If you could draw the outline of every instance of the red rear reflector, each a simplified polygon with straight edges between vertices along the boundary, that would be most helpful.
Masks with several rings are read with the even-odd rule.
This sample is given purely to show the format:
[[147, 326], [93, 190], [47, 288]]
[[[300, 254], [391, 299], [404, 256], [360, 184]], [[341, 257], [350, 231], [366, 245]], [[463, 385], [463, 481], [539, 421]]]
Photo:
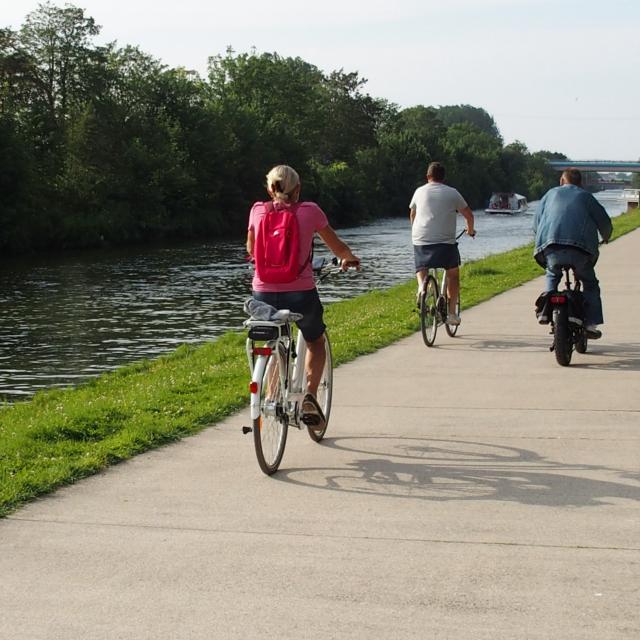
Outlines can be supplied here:
[[550, 300], [552, 304], [563, 304], [567, 302], [566, 296], [560, 295], [556, 295], [558, 296], [552, 296], [551, 295]]
[[254, 347], [253, 350], [254, 355], [258, 355], [269, 356], [272, 354], [272, 348], [270, 347]]
[[258, 392], [258, 383], [254, 381], [252, 381], [249, 385], [249, 387], [250, 393], [254, 394]]

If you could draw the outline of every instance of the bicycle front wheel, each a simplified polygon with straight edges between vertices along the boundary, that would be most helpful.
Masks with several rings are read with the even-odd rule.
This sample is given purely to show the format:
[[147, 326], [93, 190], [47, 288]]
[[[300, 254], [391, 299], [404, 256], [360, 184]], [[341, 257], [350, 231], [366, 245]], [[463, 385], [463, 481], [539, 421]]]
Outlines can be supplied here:
[[424, 343], [430, 347], [434, 344], [437, 331], [437, 307], [438, 293], [436, 281], [432, 275], [429, 275], [424, 283], [420, 298], [420, 312], [421, 330]]
[[262, 377], [260, 391], [260, 415], [253, 422], [253, 430], [255, 450], [260, 468], [266, 475], [271, 475], [277, 471], [283, 456], [287, 437], [288, 425], [288, 419], [285, 409], [284, 389], [278, 365], [279, 357], [275, 352], [269, 357]]
[[324, 339], [325, 351], [326, 355], [324, 368], [317, 392], [316, 397], [325, 417], [325, 427], [321, 430], [315, 429], [307, 427], [308, 433], [312, 440], [319, 443], [325, 435], [330, 416], [332, 397], [333, 373], [331, 345], [327, 334], [325, 330]]

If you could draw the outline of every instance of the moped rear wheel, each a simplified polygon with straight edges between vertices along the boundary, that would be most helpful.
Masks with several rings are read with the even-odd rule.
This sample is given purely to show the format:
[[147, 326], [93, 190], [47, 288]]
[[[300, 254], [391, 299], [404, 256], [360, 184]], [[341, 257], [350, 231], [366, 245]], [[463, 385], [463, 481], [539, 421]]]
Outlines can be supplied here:
[[553, 310], [554, 342], [554, 351], [556, 359], [559, 365], [564, 366], [568, 366], [571, 361], [573, 346], [572, 338], [568, 320], [568, 314], [566, 306], [561, 306]]

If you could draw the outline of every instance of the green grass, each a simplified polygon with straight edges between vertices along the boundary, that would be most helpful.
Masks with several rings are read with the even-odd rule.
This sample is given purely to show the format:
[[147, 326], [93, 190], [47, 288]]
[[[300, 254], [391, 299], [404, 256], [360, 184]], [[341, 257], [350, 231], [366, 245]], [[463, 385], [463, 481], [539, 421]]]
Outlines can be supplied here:
[[[248, 403], [248, 368], [245, 354], [243, 333], [227, 333], [215, 342], [196, 347], [182, 346], [170, 355], [128, 366], [93, 380], [75, 389], [40, 392], [30, 401], [6, 406], [0, 410], [0, 516], [4, 516], [29, 500], [147, 450], [197, 432], [231, 414]], [[330, 305], [325, 314], [330, 327], [336, 365], [374, 351], [418, 330], [419, 319], [414, 307], [415, 282], [411, 282]], [[531, 258], [532, 247], [528, 246], [465, 265], [461, 270], [464, 308], [472, 306], [541, 275], [542, 271]], [[640, 210], [634, 210], [614, 220], [614, 238], [640, 226]]]

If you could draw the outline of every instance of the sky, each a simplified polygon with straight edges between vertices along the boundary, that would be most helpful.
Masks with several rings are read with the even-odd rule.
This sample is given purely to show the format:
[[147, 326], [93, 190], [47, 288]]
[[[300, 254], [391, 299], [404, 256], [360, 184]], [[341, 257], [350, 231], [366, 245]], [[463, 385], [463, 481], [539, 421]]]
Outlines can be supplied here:
[[[533, 152], [539, 150], [560, 151], [572, 159], [640, 160], [640, 0], [345, 0], [325, 0], [287, 4], [256, 0], [79, 0], [71, 3], [81, 8], [103, 28], [96, 44], [115, 41], [120, 45], [134, 45], [171, 67], [184, 67], [206, 74], [208, 57], [223, 54], [229, 46], [237, 53], [256, 51], [301, 58], [327, 73], [334, 70], [355, 71], [368, 80], [364, 90], [375, 97], [385, 99], [401, 107], [469, 104], [491, 113], [506, 143], [521, 141]], [[10, 0], [0, 8], [0, 27], [20, 28], [26, 15], [38, 7], [36, 0]]]

